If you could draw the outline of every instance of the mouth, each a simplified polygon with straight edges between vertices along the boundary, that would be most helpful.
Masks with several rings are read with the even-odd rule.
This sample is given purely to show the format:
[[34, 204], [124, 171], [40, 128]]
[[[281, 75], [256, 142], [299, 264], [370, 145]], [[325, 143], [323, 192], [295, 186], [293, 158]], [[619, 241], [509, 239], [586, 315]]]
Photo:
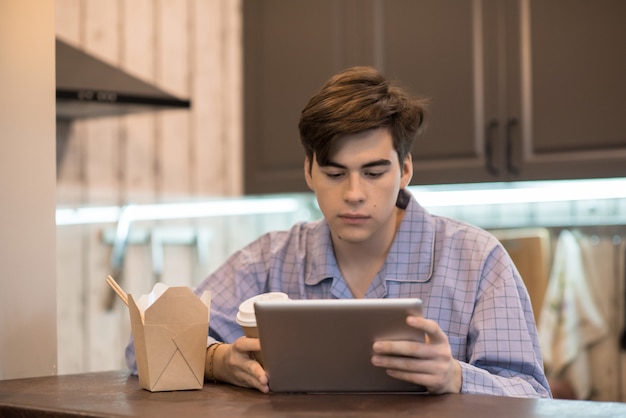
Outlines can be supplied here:
[[369, 218], [369, 216], [360, 214], [343, 214], [339, 215], [339, 217], [344, 223], [352, 225], [357, 225], [365, 223]]

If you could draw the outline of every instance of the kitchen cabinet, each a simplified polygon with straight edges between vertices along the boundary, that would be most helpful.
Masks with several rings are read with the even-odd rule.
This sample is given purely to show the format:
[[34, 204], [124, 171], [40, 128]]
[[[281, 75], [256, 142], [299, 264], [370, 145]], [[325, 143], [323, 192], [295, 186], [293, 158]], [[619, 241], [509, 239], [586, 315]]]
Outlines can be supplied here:
[[246, 193], [263, 193], [307, 190], [303, 172], [304, 153], [300, 144], [297, 126], [300, 113], [310, 98], [332, 74], [345, 67], [371, 61], [371, 46], [374, 42], [370, 28], [364, 27], [361, 22], [371, 22], [373, 9], [371, 0], [364, 1], [362, 7], [354, 1], [336, 0], [243, 0], [244, 45], [244, 188]]
[[506, 159], [511, 179], [532, 180], [536, 179], [626, 176], [626, 120], [623, 116], [626, 106], [626, 24], [626, 2], [619, 0], [586, 1], [582, 0], [526, 0], [507, 11], [507, 22], [512, 22], [507, 34], [510, 49], [519, 46], [515, 53], [508, 57], [507, 104], [507, 116], [501, 115], [499, 120], [506, 121], [504, 128], [509, 130], [510, 154]]
[[350, 65], [373, 65], [388, 77], [399, 81], [413, 93], [430, 99], [427, 127], [413, 146], [414, 168], [413, 184], [427, 184], [625, 176], [626, 172], [626, 119], [621, 116], [626, 108], [626, 26], [621, 24], [626, 16], [626, 2], [619, 0], [404, 0], [334, 1], [244, 0], [244, 102], [245, 192], [250, 193], [304, 191], [303, 154], [298, 139], [297, 124], [301, 108], [330, 75]]

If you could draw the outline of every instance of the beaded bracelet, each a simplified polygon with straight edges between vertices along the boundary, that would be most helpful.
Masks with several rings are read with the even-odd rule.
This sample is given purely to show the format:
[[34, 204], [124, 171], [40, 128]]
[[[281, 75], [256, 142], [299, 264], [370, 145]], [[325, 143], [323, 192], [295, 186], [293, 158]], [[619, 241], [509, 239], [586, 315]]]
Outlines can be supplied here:
[[224, 344], [220, 342], [218, 342], [209, 346], [208, 361], [207, 379], [212, 380], [214, 383], [218, 381], [217, 380], [214, 375], [213, 365], [215, 353], [219, 345]]

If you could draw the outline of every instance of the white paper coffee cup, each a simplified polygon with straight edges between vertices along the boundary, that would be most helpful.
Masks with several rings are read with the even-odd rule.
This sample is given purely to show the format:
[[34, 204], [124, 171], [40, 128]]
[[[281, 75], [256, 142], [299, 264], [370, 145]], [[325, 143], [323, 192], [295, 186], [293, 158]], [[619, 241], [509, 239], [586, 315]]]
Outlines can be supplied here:
[[[258, 332], [256, 324], [256, 318], [254, 308], [254, 302], [261, 300], [288, 300], [289, 298], [287, 294], [282, 292], [270, 292], [261, 294], [248, 299], [241, 303], [236, 317], [236, 321], [241, 327], [246, 337], [253, 338], [258, 338]], [[259, 363], [263, 364], [262, 357], [260, 352], [254, 352], [255, 356]]]

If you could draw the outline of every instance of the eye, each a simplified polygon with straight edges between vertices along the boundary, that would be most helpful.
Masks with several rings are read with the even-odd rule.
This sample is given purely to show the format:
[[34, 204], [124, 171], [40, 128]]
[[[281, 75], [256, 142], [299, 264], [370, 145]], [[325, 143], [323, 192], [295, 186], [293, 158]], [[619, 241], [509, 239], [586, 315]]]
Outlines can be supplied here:
[[366, 171], [365, 173], [364, 171], [364, 176], [373, 179], [378, 178], [385, 174], [386, 171]]
[[339, 179], [343, 176], [343, 172], [332, 171], [328, 171], [324, 173], [328, 178], [333, 179]]

